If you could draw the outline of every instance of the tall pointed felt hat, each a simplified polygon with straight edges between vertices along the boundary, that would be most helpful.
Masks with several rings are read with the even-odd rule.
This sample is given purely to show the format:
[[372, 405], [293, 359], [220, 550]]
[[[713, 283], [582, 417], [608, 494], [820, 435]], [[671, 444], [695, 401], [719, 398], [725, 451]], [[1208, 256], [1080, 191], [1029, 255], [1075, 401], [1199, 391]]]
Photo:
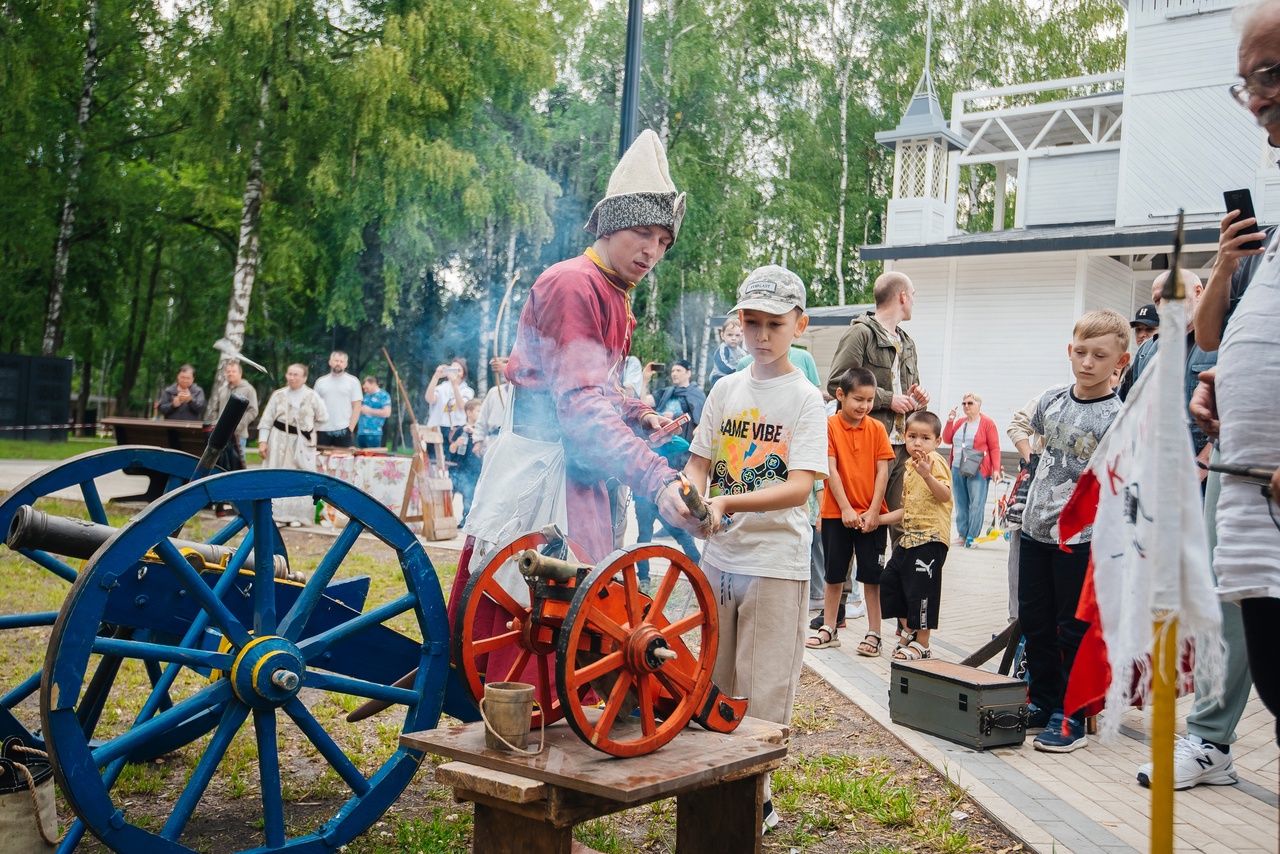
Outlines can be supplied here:
[[657, 133], [645, 129], [630, 146], [611, 175], [605, 198], [598, 202], [585, 226], [586, 230], [598, 236], [637, 226], [658, 225], [666, 227], [675, 241], [685, 212], [685, 193], [678, 193], [670, 177], [665, 151]]

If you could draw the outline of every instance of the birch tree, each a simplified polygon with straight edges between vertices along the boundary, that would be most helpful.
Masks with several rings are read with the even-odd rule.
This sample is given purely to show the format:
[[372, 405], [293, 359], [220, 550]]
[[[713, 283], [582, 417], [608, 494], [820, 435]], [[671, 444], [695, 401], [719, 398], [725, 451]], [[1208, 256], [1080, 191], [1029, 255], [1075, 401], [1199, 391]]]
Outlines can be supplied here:
[[75, 202], [84, 158], [85, 140], [98, 64], [98, 0], [90, 0], [86, 22], [85, 51], [79, 102], [66, 179], [66, 188], [60, 212], [58, 234], [46, 313], [41, 352], [44, 356], [54, 355], [61, 342], [61, 326], [64, 290], [75, 218]]

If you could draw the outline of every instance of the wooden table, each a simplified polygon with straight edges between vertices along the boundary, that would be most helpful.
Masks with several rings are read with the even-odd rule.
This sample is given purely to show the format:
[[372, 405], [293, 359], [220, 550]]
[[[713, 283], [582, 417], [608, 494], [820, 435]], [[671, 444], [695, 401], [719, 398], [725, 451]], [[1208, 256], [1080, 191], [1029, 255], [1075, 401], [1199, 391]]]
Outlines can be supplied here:
[[[212, 425], [206, 426], [199, 421], [165, 420], [119, 417], [102, 418], [101, 423], [112, 428], [117, 445], [141, 445], [161, 447], [186, 452], [200, 458], [206, 448]], [[151, 503], [159, 499], [164, 493], [168, 477], [157, 472], [125, 470], [127, 474], [143, 474], [149, 476], [150, 481], [146, 493], [115, 499], [119, 501]]]
[[[760, 852], [765, 773], [779, 766], [786, 755], [784, 726], [747, 717], [733, 735], [722, 735], [691, 726], [662, 748], [646, 756], [622, 759], [592, 749], [562, 721], [545, 728], [546, 749], [536, 756], [486, 749], [482, 723], [403, 734], [400, 744], [454, 760], [437, 767], [436, 781], [453, 786], [456, 799], [475, 803], [473, 852], [482, 854], [570, 854], [574, 824], [669, 797], [677, 798], [676, 851], [691, 854], [715, 851]], [[532, 732], [529, 743], [537, 744], [538, 733]]]

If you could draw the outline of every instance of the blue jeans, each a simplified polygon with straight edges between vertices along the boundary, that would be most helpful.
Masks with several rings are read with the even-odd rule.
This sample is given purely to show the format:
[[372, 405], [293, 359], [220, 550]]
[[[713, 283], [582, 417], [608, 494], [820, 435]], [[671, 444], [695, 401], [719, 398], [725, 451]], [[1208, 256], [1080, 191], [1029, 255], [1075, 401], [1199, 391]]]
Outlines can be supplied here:
[[357, 435], [357, 447], [362, 449], [367, 448], [377, 448], [381, 446], [382, 442], [382, 434], [361, 433]]
[[967, 540], [981, 536], [986, 500], [990, 481], [980, 474], [974, 477], [962, 477], [957, 466], [952, 471], [952, 485], [958, 535]]
[[[682, 529], [671, 526], [660, 515], [656, 504], [638, 496], [633, 496], [638, 528], [637, 543], [648, 543], [652, 541], [654, 522], [660, 523], [665, 531], [674, 538], [685, 554], [696, 564], [700, 563], [700, 554], [693, 536]], [[642, 580], [649, 580], [649, 564], [646, 560], [637, 562], [638, 577]]]

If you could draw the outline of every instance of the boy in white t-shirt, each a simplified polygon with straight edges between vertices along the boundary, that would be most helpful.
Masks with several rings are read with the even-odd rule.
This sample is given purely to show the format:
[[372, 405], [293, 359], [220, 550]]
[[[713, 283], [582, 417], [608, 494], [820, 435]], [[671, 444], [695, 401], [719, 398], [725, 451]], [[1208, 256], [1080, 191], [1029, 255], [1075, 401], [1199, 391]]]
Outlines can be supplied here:
[[[703, 552], [702, 570], [718, 596], [719, 643], [712, 681], [728, 694], [748, 697], [751, 716], [789, 725], [804, 652], [804, 618], [808, 595], [811, 528], [805, 506], [815, 481], [828, 476], [826, 418], [820, 391], [789, 360], [789, 347], [807, 326], [805, 285], [797, 275], [774, 264], [754, 270], [739, 288], [737, 311], [743, 327], [746, 348], [755, 361], [746, 369], [724, 378], [713, 387], [691, 445], [686, 474], [699, 489], [708, 484], [711, 531]], [[767, 830], [779, 822], [766, 781], [764, 816]], [[721, 532], [720, 520], [726, 514], [733, 522]]]

